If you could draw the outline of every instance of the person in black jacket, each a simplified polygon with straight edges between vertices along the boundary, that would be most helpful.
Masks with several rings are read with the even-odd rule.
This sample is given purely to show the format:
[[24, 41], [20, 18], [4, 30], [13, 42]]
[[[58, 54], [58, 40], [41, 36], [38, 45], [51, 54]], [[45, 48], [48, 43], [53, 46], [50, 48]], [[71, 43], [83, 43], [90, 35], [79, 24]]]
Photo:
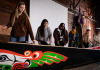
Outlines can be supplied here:
[[65, 24], [63, 23], [61, 23], [58, 28], [55, 29], [53, 35], [54, 35], [55, 43], [56, 46], [63, 46], [67, 44], [68, 42], [68, 33], [66, 29], [65, 28]]
[[74, 26], [72, 26], [72, 29], [69, 34], [69, 47], [77, 47], [79, 44], [79, 35], [77, 31], [76, 32], [76, 27]]

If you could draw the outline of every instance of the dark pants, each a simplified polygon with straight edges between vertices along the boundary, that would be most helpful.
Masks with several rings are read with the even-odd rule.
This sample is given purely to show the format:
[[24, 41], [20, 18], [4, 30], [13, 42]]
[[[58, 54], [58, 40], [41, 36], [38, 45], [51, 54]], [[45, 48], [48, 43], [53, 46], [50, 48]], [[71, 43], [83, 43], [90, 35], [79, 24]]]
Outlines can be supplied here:
[[55, 42], [55, 46], [63, 46], [64, 46], [64, 42], [63, 41], [59, 41], [59, 44], [59, 45], [58, 44], [58, 43]]
[[44, 41], [41, 41], [39, 42], [43, 45], [47, 45], [49, 44]]
[[89, 43], [87, 43], [83, 42], [84, 47], [87, 48], [89, 47]]
[[73, 42], [69, 41], [69, 43], [68, 47], [79, 47], [77, 46], [73, 43]]

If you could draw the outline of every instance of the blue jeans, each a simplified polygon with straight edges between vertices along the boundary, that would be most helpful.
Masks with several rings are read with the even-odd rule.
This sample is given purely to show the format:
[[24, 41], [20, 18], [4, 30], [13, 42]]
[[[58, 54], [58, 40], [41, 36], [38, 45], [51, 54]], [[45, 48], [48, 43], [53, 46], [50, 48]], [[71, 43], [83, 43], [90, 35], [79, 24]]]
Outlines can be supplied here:
[[11, 35], [10, 38], [10, 42], [24, 42], [25, 40], [25, 36], [19, 37], [15, 37]]

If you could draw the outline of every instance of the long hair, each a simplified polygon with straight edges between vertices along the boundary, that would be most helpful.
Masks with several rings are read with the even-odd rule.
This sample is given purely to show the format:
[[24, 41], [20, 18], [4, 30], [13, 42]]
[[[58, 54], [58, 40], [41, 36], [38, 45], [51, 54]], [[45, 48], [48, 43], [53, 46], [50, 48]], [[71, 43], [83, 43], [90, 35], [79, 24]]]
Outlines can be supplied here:
[[[10, 22], [11, 26], [13, 26], [15, 22], [15, 19], [18, 14], [18, 10], [20, 6], [20, 5], [24, 5], [26, 4], [22, 1], [21, 1], [17, 4], [16, 8], [12, 14], [12, 16]], [[29, 17], [26, 11], [26, 9], [22, 12], [25, 14], [28, 19], [29, 19]]]
[[48, 24], [48, 20], [47, 19], [43, 19], [39, 28], [40, 32], [40, 34], [43, 38], [44, 36], [44, 23], [47, 22]]

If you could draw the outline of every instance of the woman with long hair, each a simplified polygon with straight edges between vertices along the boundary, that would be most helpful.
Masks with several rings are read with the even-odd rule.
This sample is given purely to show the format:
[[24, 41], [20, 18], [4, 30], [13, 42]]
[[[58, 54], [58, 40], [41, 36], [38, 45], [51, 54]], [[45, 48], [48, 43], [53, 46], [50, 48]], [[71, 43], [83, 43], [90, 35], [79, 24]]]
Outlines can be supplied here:
[[63, 46], [67, 44], [68, 42], [68, 33], [66, 29], [65, 28], [65, 24], [63, 23], [61, 23], [58, 28], [55, 29], [53, 35], [54, 35], [55, 43], [56, 46]]
[[10, 27], [12, 27], [11, 36], [10, 41], [13, 42], [24, 42], [26, 37], [26, 33], [29, 33], [32, 41], [33, 41], [34, 44], [35, 42], [34, 37], [31, 26], [28, 14], [27, 13], [25, 7], [25, 3], [22, 1], [21, 1], [17, 4], [16, 8], [13, 13], [11, 13], [10, 19], [9, 23], [5, 26], [4, 25], [2, 29], [6, 29]]
[[52, 35], [51, 30], [48, 26], [48, 20], [47, 19], [43, 19], [43, 21], [42, 21], [40, 26], [38, 28], [36, 36], [36, 40], [37, 40], [39, 44], [46, 45], [47, 45], [52, 42]]

